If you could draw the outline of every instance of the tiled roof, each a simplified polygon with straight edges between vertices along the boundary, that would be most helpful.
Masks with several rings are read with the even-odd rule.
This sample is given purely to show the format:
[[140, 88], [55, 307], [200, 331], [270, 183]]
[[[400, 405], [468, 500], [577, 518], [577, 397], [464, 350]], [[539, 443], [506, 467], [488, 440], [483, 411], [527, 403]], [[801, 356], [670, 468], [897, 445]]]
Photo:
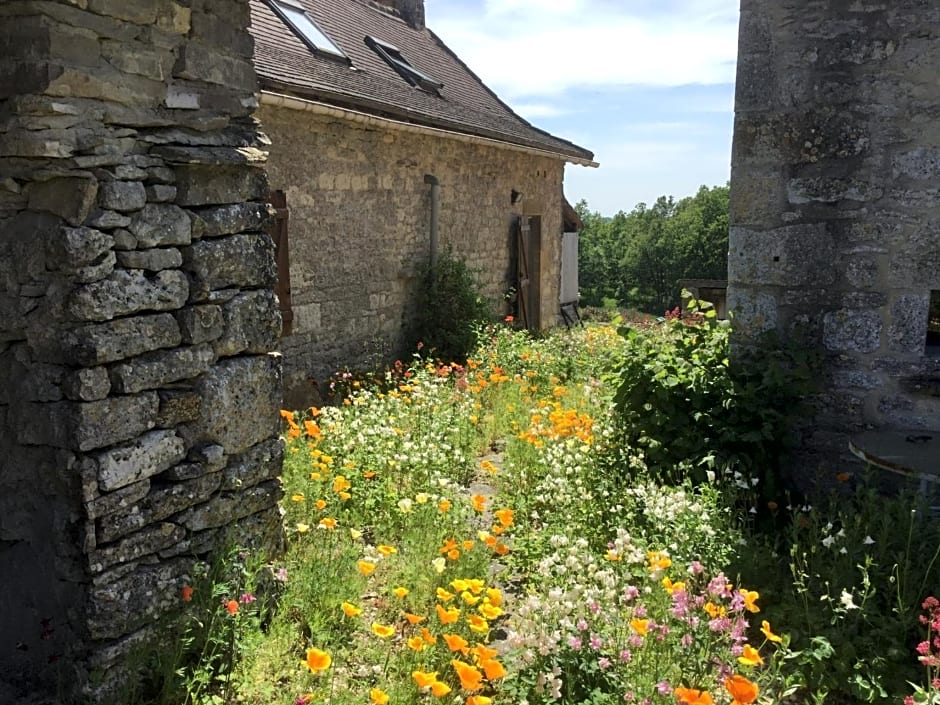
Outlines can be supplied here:
[[[255, 40], [255, 65], [262, 89], [290, 94], [377, 115], [533, 148], [578, 160], [593, 160], [593, 155], [590, 151], [536, 128], [517, 115], [491, 91], [480, 80], [434, 33], [427, 29], [416, 30], [397, 17], [369, 5], [362, 0], [299, 0], [327, 36], [350, 58], [351, 64], [311, 50], [263, 0], [251, 0], [251, 32]], [[366, 35], [395, 46], [414, 67], [443, 83], [438, 95], [413, 87], [364, 42]]]

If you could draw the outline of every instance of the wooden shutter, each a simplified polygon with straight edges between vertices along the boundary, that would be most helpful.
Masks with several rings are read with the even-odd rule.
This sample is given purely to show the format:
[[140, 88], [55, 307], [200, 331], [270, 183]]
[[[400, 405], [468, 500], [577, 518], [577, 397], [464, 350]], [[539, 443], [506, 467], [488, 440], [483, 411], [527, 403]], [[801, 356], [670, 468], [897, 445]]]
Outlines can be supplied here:
[[530, 287], [528, 242], [530, 233], [528, 220], [524, 215], [516, 219], [514, 226], [515, 234], [515, 245], [517, 304], [518, 323], [525, 328], [529, 328], [529, 291]]
[[286, 194], [282, 189], [271, 192], [269, 200], [275, 211], [275, 219], [271, 227], [270, 233], [274, 242], [277, 267], [277, 283], [276, 288], [282, 320], [282, 336], [287, 336], [291, 334], [293, 317], [291, 297], [288, 235], [289, 211], [287, 207]]

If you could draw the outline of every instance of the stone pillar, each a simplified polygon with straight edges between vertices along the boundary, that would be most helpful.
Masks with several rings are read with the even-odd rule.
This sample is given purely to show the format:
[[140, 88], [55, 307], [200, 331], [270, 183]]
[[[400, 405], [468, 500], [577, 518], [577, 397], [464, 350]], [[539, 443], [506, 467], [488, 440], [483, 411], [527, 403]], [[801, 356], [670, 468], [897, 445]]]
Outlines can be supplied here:
[[741, 340], [774, 329], [786, 337], [805, 335], [827, 355], [816, 420], [807, 433], [806, 454], [799, 461], [803, 469], [829, 472], [846, 449], [847, 435], [867, 427], [940, 429], [940, 399], [916, 393], [914, 380], [940, 376], [940, 360], [925, 353], [929, 292], [940, 289], [940, 107], [937, 100], [940, 69], [940, 6], [916, 0], [885, 2], [818, 2], [810, 0], [742, 0], [731, 191], [731, 224], [729, 262], [729, 304], [736, 314]]
[[194, 561], [210, 554], [232, 530], [261, 543], [278, 539], [281, 449], [277, 439], [281, 368], [273, 350], [280, 331], [272, 240], [263, 232], [267, 219], [264, 138], [253, 118], [256, 86], [247, 0], [12, 0], [0, 4], [0, 577], [0, 703], [41, 701], [44, 694], [70, 703], [92, 675], [111, 677], [130, 648], [157, 637], [156, 621], [176, 611]]

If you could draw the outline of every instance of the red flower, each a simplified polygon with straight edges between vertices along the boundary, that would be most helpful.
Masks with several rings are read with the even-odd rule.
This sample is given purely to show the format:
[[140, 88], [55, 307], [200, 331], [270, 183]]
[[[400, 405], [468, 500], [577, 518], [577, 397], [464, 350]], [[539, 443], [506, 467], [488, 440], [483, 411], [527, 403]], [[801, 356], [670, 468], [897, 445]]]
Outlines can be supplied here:
[[194, 588], [186, 584], [181, 590], [181, 599], [185, 602], [191, 601], [194, 592]]
[[507, 315], [504, 320], [508, 323], [512, 323], [514, 320], [514, 316], [512, 315]]
[[230, 615], [236, 615], [239, 610], [239, 603], [235, 600], [229, 600], [223, 604]]

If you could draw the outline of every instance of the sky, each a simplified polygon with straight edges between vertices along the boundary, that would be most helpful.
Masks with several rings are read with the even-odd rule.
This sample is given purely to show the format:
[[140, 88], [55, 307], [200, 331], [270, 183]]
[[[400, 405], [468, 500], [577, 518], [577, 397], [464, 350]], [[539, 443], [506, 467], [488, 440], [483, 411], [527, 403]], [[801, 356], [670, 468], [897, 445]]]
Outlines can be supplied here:
[[599, 169], [567, 165], [564, 191], [572, 204], [585, 199], [590, 209], [608, 215], [631, 210], [640, 202], [650, 204], [663, 195], [682, 197], [694, 194], [701, 185], [723, 185], [729, 181], [739, 0], [425, 0], [428, 26], [493, 90], [521, 116], [540, 128], [594, 152]]

